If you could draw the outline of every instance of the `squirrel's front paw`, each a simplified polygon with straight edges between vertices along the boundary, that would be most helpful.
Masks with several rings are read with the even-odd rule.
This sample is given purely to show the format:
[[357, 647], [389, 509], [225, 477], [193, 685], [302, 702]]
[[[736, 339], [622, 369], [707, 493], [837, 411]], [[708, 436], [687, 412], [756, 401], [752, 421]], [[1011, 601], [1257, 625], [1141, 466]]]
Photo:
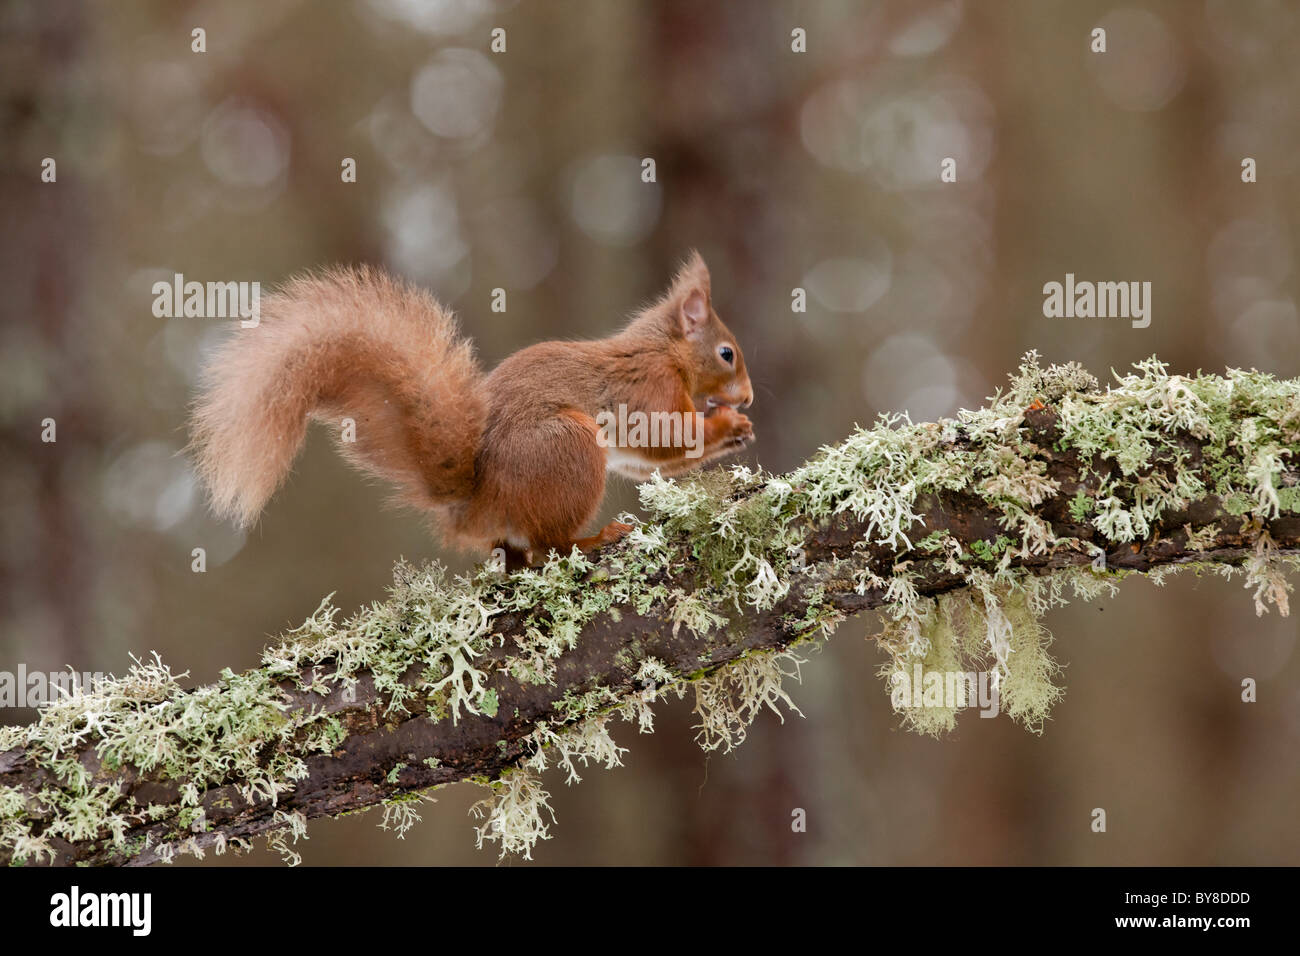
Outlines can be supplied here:
[[742, 415], [743, 425], [743, 433], [738, 437], [741, 443], [747, 445], [755, 441], [755, 435], [752, 424], [748, 417]]
[[728, 409], [732, 413], [729, 417], [734, 419], [729, 425], [726, 435], [726, 442], [741, 448], [754, 441], [755, 437], [751, 421], [746, 415]]

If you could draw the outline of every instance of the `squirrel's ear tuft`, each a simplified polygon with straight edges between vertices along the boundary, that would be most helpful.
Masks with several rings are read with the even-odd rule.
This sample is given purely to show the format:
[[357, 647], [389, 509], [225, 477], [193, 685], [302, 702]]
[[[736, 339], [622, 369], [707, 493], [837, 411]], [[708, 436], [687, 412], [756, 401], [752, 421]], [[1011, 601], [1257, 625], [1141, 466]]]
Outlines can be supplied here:
[[707, 266], [698, 251], [692, 250], [678, 271], [673, 283], [674, 292], [686, 293], [693, 289], [698, 289], [703, 292], [706, 300], [710, 297], [710, 276]]

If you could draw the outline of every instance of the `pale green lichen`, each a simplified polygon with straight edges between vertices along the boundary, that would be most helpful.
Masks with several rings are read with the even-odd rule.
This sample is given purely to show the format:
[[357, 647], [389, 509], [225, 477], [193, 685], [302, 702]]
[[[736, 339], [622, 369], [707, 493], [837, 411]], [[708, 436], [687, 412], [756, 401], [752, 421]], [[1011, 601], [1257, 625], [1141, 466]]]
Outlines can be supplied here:
[[654, 657], [647, 657], [640, 661], [634, 680], [639, 687], [652, 690], [657, 687], [667, 684], [674, 680], [674, 676], [666, 664]]
[[609, 769], [622, 765], [620, 756], [627, 751], [615, 743], [608, 729], [609, 715], [590, 717], [575, 724], [557, 729], [545, 721], [541, 721], [528, 739], [529, 745], [535, 749], [533, 754], [523, 765], [541, 774], [552, 763], [567, 772], [567, 783], [571, 785], [582, 781], [577, 769], [579, 762], [584, 768], [591, 762]]
[[1187, 537], [1187, 547], [1194, 551], [1204, 551], [1212, 546], [1220, 534], [1220, 530], [1218, 524], [1211, 524], [1198, 529], [1193, 529], [1189, 523], [1183, 526]]
[[748, 727], [763, 708], [771, 709], [784, 723], [784, 716], [777, 705], [783, 703], [796, 713], [802, 714], [783, 688], [786, 678], [800, 679], [800, 667], [806, 661], [791, 650], [779, 652], [751, 652], [722, 668], [693, 682], [696, 695], [695, 713], [699, 718], [697, 741], [704, 750], [724, 749], [726, 753], [745, 741]]
[[404, 839], [406, 833], [423, 819], [415, 806], [421, 802], [437, 803], [436, 799], [429, 794], [418, 792], [411, 794], [405, 794], [385, 801], [382, 805], [382, 818], [378, 825], [379, 829], [394, 832], [398, 839]]
[[684, 683], [661, 661], [653, 657], [647, 657], [642, 660], [633, 679], [636, 690], [622, 705], [620, 712], [625, 720], [636, 723], [640, 733], [652, 733], [654, 728], [653, 703], [673, 692], [679, 700], [685, 693]]
[[887, 625], [880, 644], [892, 656], [880, 674], [889, 683], [894, 707], [913, 730], [936, 736], [953, 728], [960, 708], [977, 706], [974, 701], [954, 700], [950, 692], [937, 701], [914, 694], [897, 694], [899, 679], [928, 688], [948, 686], [956, 675], [975, 675], [993, 693], [996, 709], [1038, 732], [1062, 690], [1051, 681], [1060, 668], [1046, 652], [1052, 639], [1031, 607], [1031, 595], [1024, 591], [974, 587], [969, 590], [952, 592], [930, 601], [919, 621], [926, 638], [918, 643], [915, 634], [897, 624]]
[[550, 839], [549, 828], [544, 816], [549, 815], [553, 824], [555, 819], [546, 793], [535, 775], [522, 768], [505, 771], [500, 778], [489, 785], [491, 795], [473, 806], [470, 811], [481, 819], [486, 818], [481, 826], [476, 828], [477, 844], [481, 849], [485, 841], [500, 843], [502, 859], [509, 854], [518, 854], [530, 860], [533, 846], [540, 840]]
[[[305, 816], [297, 811], [289, 812], [277, 810], [274, 817], [275, 826], [268, 836], [267, 845], [281, 854], [283, 861], [292, 866], [297, 866], [301, 861], [301, 856], [293, 847], [298, 841], [307, 839], [307, 821]], [[185, 852], [194, 853], [193, 841], [189, 841]]]

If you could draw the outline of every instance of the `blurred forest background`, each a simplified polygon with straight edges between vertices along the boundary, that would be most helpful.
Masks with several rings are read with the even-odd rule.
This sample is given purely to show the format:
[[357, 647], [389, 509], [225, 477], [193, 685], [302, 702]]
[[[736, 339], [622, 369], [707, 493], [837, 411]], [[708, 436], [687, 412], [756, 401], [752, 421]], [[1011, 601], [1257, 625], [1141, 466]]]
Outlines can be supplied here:
[[[0, 331], [0, 668], [118, 671], [152, 650], [196, 684], [256, 663], [263, 644], [310, 614], [329, 591], [346, 611], [382, 596], [397, 556], [468, 566], [341, 464], [323, 434], [314, 434], [290, 484], [247, 537], [210, 518], [181, 450], [201, 356], [226, 331], [219, 320], [154, 318], [150, 285], [160, 278], [278, 282], [300, 270], [337, 262], [378, 262], [429, 287], [455, 310], [488, 364], [538, 339], [603, 335], [663, 288], [679, 258], [697, 246], [712, 268], [716, 308], [741, 339], [756, 387], [756, 444], [740, 459], [782, 472], [890, 409], [927, 420], [980, 404], [1031, 347], [1052, 361], [1079, 360], [1101, 378], [1155, 352], [1180, 372], [1254, 366], [1287, 377], [1300, 374], [1295, 253], [1300, 191], [1300, 3], [1250, 0], [923, 2], [512, 2], [441, 0], [78, 3], [16, 0], [0, 9], [0, 277], [4, 290]], [[1241, 582], [1188, 578], [1160, 588], [1132, 579], [1117, 598], [1050, 616], [1068, 692], [1041, 736], [970, 713], [940, 742], [904, 732], [891, 712], [868, 617], [847, 621], [790, 690], [807, 718], [763, 716], [737, 752], [706, 757], [694, 744], [689, 700], [663, 706], [654, 736], [619, 728], [626, 766], [566, 789], [558, 772], [546, 776], [560, 824], [534, 854], [542, 863], [1233, 864], [1300, 862], [1300, 676], [1295, 619], [1257, 618]], [[449, 787], [403, 842], [377, 828], [378, 814], [311, 824], [305, 862], [496, 864], [494, 851], [476, 851], [467, 811], [477, 788]], [[1082, 279], [1152, 281], [1153, 322], [1044, 318], [1042, 286], [1070, 272]], [[619, 480], [601, 518], [636, 507], [635, 488]], [[1240, 703], [1242, 677], [1259, 680], [1259, 704]], [[938, 182], [943, 157], [957, 159], [958, 183]], [[207, 865], [278, 861], [264, 850]], [[1092, 808], [1107, 809], [1109, 833], [1090, 833]], [[656, 159], [657, 184], [640, 182], [640, 157]], [[1107, 29], [1107, 53], [1088, 52], [1092, 28]], [[39, 182], [42, 158], [57, 159], [57, 184]], [[192, 548], [207, 548], [208, 572], [190, 572]], [[489, 311], [492, 288], [507, 289], [508, 312]], [[57, 419], [57, 444], [39, 441], [44, 417]], [[808, 289], [807, 313], [791, 312], [793, 287]], [[1241, 182], [1242, 158], [1258, 161], [1258, 183]], [[357, 183], [341, 183], [342, 158], [357, 159]], [[794, 807], [808, 811], [807, 833], [790, 832]], [[506, 29], [506, 53], [489, 50], [492, 28]], [[793, 28], [807, 30], [807, 53], [791, 52]], [[194, 27], [206, 29], [206, 53], [190, 52]], [[6, 710], [0, 720], [24, 723], [34, 712]]]

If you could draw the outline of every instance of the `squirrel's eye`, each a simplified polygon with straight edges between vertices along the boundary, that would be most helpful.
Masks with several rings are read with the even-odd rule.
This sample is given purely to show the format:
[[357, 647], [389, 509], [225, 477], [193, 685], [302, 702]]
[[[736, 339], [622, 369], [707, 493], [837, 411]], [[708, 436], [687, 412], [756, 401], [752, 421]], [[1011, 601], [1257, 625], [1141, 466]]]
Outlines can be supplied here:
[[733, 364], [734, 358], [734, 353], [732, 348], [726, 345], [719, 347], [718, 352], [719, 356], [726, 362], [729, 364]]

